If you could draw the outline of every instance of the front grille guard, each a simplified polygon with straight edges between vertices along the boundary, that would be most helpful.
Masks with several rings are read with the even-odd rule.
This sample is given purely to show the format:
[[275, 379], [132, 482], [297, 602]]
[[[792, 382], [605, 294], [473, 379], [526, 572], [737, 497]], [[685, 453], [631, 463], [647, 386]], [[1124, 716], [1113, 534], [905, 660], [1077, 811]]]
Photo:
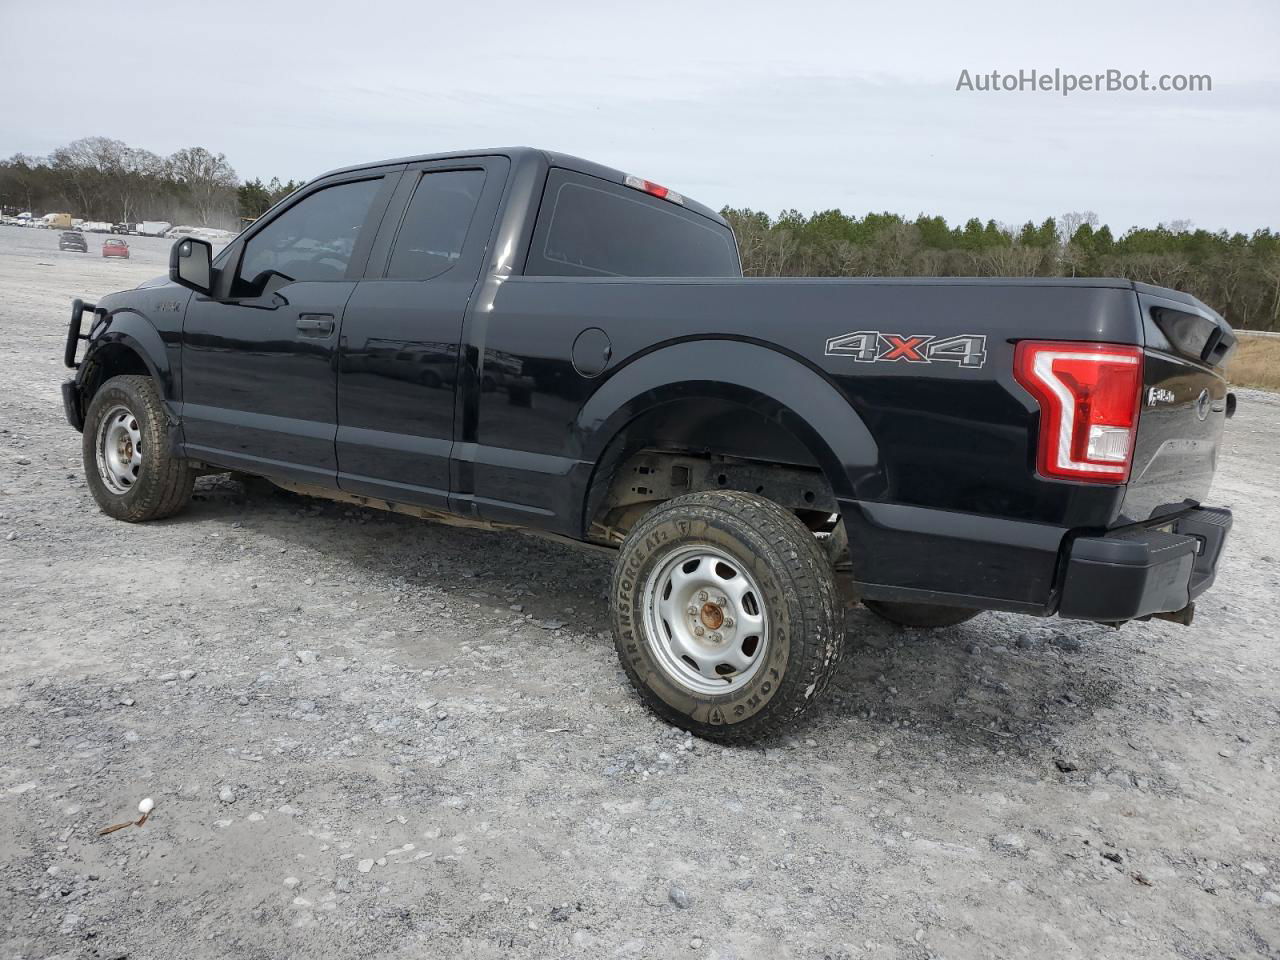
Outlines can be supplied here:
[[[91, 339], [99, 323], [106, 318], [106, 310], [100, 311], [96, 305], [86, 303], [78, 298], [73, 301], [72, 310], [64, 353], [64, 364], [71, 369], [79, 368], [79, 363], [76, 358], [80, 340], [87, 341]], [[82, 332], [82, 321], [83, 315], [86, 310], [94, 314], [94, 320], [88, 332]]]

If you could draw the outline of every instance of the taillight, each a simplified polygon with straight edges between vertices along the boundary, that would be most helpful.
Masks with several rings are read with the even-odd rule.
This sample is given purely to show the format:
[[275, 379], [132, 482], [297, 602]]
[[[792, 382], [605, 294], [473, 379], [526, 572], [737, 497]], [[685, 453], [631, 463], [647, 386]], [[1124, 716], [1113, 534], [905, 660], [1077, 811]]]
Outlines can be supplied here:
[[682, 195], [664, 186], [633, 175], [627, 175], [624, 181], [625, 185], [645, 192], [659, 198], [683, 205], [685, 200]]
[[1045, 477], [1122, 484], [1128, 481], [1135, 441], [1142, 383], [1142, 350], [1134, 346], [1053, 341], [1023, 341], [1015, 349], [1014, 378], [1036, 398], [1041, 410], [1038, 452], [1038, 472]]

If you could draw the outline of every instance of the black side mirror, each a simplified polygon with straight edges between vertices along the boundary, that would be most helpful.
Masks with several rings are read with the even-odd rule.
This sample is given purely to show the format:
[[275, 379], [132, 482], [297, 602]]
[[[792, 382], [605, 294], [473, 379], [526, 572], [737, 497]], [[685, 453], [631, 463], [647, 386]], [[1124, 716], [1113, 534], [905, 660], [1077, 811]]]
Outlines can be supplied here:
[[169, 268], [169, 280], [208, 296], [212, 290], [212, 248], [209, 242], [195, 238], [188, 237], [177, 241], [171, 249]]

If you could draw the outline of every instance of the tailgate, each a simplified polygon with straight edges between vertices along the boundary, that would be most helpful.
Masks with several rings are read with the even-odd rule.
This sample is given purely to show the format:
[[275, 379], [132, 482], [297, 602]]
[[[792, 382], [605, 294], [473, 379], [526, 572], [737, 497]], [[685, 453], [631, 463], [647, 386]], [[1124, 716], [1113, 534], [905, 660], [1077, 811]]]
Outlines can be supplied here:
[[1186, 501], [1202, 502], [1208, 497], [1227, 413], [1227, 385], [1222, 367], [1235, 345], [1235, 337], [1224, 319], [1196, 299], [1175, 291], [1135, 283], [1145, 331], [1144, 384], [1131, 477], [1122, 505], [1120, 523], [1144, 520], [1186, 505]]

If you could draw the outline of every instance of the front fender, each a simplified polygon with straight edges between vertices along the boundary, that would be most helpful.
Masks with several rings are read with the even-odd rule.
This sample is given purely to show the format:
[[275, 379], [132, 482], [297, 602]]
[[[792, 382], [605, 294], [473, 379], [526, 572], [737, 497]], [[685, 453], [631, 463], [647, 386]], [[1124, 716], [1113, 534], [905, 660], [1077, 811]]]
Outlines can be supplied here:
[[820, 466], [837, 497], [848, 499], [874, 498], [883, 495], [885, 484], [878, 448], [866, 426], [847, 400], [821, 373], [787, 354], [754, 343], [725, 339], [683, 341], [647, 353], [621, 367], [583, 404], [575, 424], [582, 443], [582, 459], [596, 464], [612, 440], [631, 421], [659, 404], [702, 397], [732, 400], [777, 423], [803, 443]]
[[168, 405], [176, 399], [177, 383], [163, 338], [153, 325], [141, 314], [129, 307], [110, 313], [90, 343], [80, 367], [82, 377], [96, 355], [109, 345], [116, 344], [126, 347], [139, 356], [160, 388], [162, 396]]

